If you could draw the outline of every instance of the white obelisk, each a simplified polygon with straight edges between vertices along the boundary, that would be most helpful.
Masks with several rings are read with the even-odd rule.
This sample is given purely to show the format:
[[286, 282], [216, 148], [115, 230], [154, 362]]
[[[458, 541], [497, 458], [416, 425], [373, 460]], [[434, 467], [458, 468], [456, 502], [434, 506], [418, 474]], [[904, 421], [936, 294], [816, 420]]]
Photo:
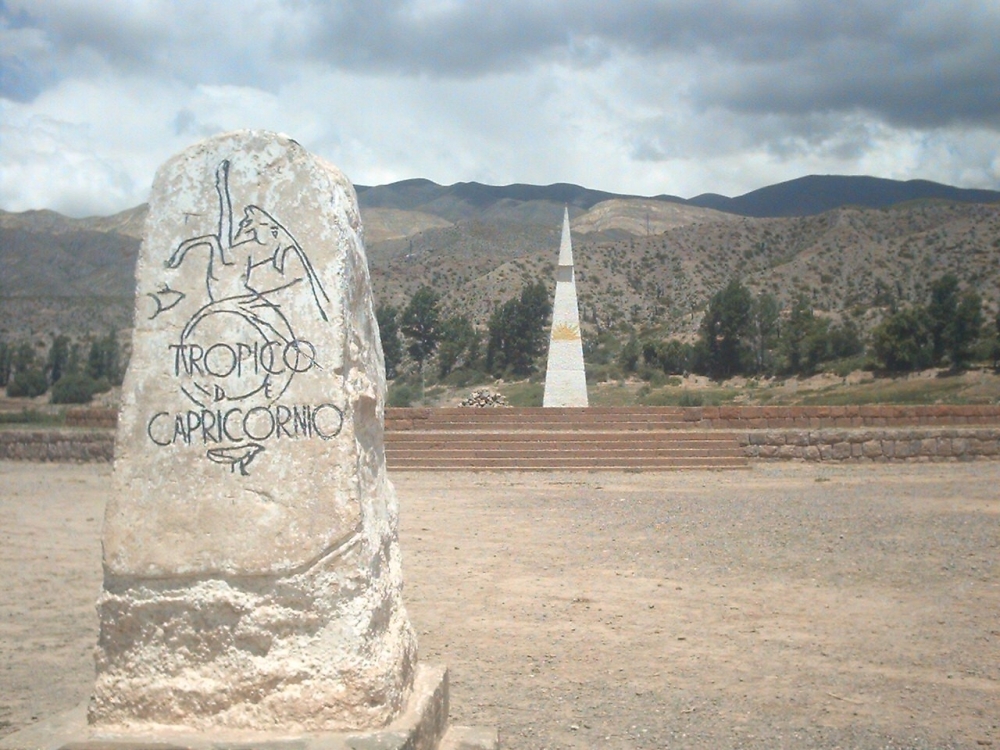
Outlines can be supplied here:
[[575, 280], [568, 207], [564, 215], [556, 282], [551, 332], [543, 399], [543, 407], [588, 407], [588, 401]]

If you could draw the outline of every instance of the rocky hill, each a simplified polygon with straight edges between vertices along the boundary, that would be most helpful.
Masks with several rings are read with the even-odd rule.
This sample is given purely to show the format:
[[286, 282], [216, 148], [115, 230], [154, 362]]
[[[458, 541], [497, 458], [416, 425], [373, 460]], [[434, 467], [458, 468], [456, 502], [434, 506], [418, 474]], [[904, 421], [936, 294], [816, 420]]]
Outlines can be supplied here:
[[710, 194], [702, 195], [687, 201], [689, 204], [754, 217], [773, 217], [813, 215], [844, 206], [884, 208], [906, 202], [935, 199], [957, 202], [988, 203], [1000, 200], [1000, 192], [988, 190], [963, 189], [923, 180], [900, 181], [863, 176], [824, 176], [812, 175], [762, 188], [735, 198]]
[[[867, 328], [893, 302], [922, 301], [931, 280], [949, 271], [982, 294], [992, 312], [1000, 303], [1000, 202], [1000, 193], [864, 178], [812, 177], [714, 203], [727, 211], [715, 210], [706, 196], [690, 201], [664, 196], [649, 198], [618, 196], [569, 185], [491, 187], [468, 182], [446, 188], [422, 179], [358, 190], [376, 300], [402, 306], [422, 283], [435, 287], [449, 311], [464, 312], [484, 326], [494, 305], [518, 292], [522, 285], [540, 278], [552, 284], [563, 208], [568, 205], [572, 219], [579, 297], [586, 328], [591, 332], [615, 326], [658, 326], [665, 335], [693, 335], [708, 297], [736, 276], [757, 291], [770, 291], [786, 304], [801, 293], [809, 297], [817, 310], [835, 317], [850, 316]], [[81, 338], [131, 326], [134, 266], [146, 211], [145, 205], [110, 217], [75, 220], [47, 211], [0, 213], [0, 337], [46, 340], [57, 331]]]
[[[894, 303], [924, 302], [930, 281], [950, 271], [982, 294], [990, 310], [996, 311], [1000, 289], [1000, 205], [929, 202], [881, 210], [844, 208], [809, 217], [759, 219], [708, 213], [665, 227], [657, 226], [646, 236], [644, 213], [628, 203], [606, 211], [602, 203], [576, 219], [573, 227], [596, 228], [614, 221], [622, 235], [600, 230], [573, 236], [578, 290], [583, 322], [603, 329], [618, 324], [662, 327], [665, 334], [693, 335], [708, 298], [736, 276], [754, 290], [774, 293], [784, 305], [802, 293], [812, 301], [816, 309], [833, 317], [852, 316], [866, 329], [879, 320], [882, 309]], [[495, 301], [507, 298], [524, 284], [539, 278], [551, 281], [558, 252], [558, 225], [529, 231], [519, 227], [469, 221], [444, 230], [428, 230], [399, 243], [373, 243], [369, 256], [377, 297], [401, 306], [420, 283], [429, 283], [441, 292], [448, 309], [467, 312], [484, 324]]]

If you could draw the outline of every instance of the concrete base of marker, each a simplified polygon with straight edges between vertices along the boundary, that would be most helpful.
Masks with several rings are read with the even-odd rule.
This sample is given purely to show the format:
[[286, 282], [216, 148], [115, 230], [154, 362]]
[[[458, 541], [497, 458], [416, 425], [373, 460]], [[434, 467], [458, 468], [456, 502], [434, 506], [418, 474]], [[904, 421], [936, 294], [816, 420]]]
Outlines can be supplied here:
[[87, 705], [83, 704], [57, 717], [43, 721], [0, 740], [0, 750], [496, 750], [499, 746], [497, 731], [493, 728], [448, 726], [449, 689], [447, 668], [421, 665], [417, 668], [413, 691], [404, 711], [386, 728], [364, 732], [315, 733], [293, 735], [279, 731], [270, 732], [220, 731], [194, 733], [182, 729], [164, 726], [140, 730], [125, 731], [94, 727], [87, 723]]
[[588, 407], [589, 403], [585, 372], [582, 367], [578, 369], [556, 369], [551, 366], [546, 373], [543, 394], [543, 407]]

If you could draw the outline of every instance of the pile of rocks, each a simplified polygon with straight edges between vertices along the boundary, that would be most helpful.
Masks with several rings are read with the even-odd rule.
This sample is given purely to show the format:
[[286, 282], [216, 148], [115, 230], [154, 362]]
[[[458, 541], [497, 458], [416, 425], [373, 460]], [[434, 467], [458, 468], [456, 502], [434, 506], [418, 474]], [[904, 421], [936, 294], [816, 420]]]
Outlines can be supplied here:
[[460, 405], [464, 407], [478, 407], [482, 408], [489, 407], [509, 407], [507, 400], [501, 393], [494, 393], [489, 390], [484, 388], [473, 391], [468, 398], [464, 399]]

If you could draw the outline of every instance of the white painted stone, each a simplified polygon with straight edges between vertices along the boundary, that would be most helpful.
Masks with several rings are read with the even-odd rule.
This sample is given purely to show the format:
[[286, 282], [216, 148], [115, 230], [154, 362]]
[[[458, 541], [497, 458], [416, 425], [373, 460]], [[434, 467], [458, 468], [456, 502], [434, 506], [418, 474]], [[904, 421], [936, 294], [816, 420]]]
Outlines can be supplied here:
[[166, 163], [156, 175], [138, 267], [133, 351], [123, 389], [112, 493], [106, 511], [104, 538], [105, 589], [99, 601], [100, 635], [90, 720], [95, 724], [338, 730], [384, 726], [399, 711], [412, 684], [417, 645], [402, 602], [395, 493], [385, 474], [383, 445], [384, 372], [355, 192], [347, 177], [287, 138], [256, 130], [222, 135], [191, 147]]
[[561, 239], [549, 349], [543, 398], [543, 407], [588, 407], [588, 401], [576, 289], [568, 208], [565, 213]]

